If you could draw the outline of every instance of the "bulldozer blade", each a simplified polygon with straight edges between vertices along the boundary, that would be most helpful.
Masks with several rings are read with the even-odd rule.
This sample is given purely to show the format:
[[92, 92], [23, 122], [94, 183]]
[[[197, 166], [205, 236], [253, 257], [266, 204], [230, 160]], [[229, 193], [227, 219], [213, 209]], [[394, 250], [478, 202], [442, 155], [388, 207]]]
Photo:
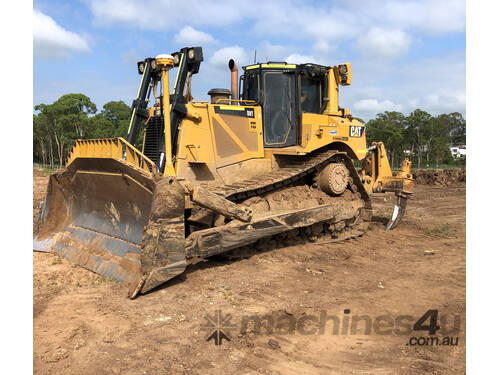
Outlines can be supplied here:
[[406, 209], [407, 202], [407, 198], [400, 195], [397, 195], [397, 200], [395, 205], [393, 211], [391, 218], [386, 226], [385, 230], [391, 230], [398, 226], [404, 216]]
[[118, 281], [130, 282], [142, 277], [141, 264], [141, 250], [143, 229], [148, 223], [155, 183], [151, 176], [119, 160], [108, 158], [80, 158], [75, 160], [63, 171], [54, 173], [50, 177], [47, 193], [39, 219], [38, 230], [33, 245], [34, 250], [55, 252], [71, 261], [99, 274]]

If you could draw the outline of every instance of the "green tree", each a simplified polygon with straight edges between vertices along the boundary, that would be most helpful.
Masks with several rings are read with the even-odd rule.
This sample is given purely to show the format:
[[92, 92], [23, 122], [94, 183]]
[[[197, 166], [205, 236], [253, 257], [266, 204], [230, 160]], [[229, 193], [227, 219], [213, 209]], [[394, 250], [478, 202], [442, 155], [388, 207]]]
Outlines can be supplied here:
[[368, 145], [375, 141], [383, 141], [393, 168], [396, 159], [401, 160], [404, 156], [404, 149], [405, 141], [404, 137], [405, 123], [405, 116], [401, 113], [393, 111], [386, 111], [383, 113], [379, 113], [374, 120], [370, 120], [366, 125], [367, 139]]
[[87, 119], [89, 115], [94, 114], [97, 110], [96, 106], [90, 99], [90, 98], [82, 94], [68, 94], [62, 96], [53, 104], [61, 117], [61, 120], [69, 122], [74, 126], [77, 136], [82, 139], [85, 138], [85, 134], [88, 123]]
[[442, 128], [446, 129], [446, 131], [450, 138], [450, 143], [454, 145], [459, 144], [466, 144], [466, 122], [461, 113], [455, 112], [454, 113], [444, 114], [437, 116], [437, 120], [442, 124]]
[[438, 165], [443, 163], [443, 161], [449, 159], [451, 155], [449, 143], [449, 137], [445, 136], [439, 136], [434, 138], [430, 145], [432, 157]]
[[434, 117], [430, 117], [428, 121], [424, 121], [421, 126], [421, 129], [423, 148], [424, 153], [425, 151], [426, 161], [428, 165], [433, 157], [433, 156], [437, 149], [437, 145], [448, 145], [447, 147], [449, 148], [449, 133], [448, 128], [446, 123], [438, 120], [438, 118]]
[[126, 137], [130, 119], [130, 107], [122, 101], [113, 101], [106, 103], [100, 113], [91, 118], [91, 138], [125, 137]]
[[417, 167], [420, 168], [422, 163], [422, 159], [424, 154], [428, 148], [428, 136], [431, 132], [432, 125], [430, 123], [432, 116], [428, 113], [420, 109], [417, 109], [411, 113], [406, 119], [405, 137], [409, 141], [411, 153], [417, 155]]
[[55, 146], [59, 167], [62, 168], [64, 157], [68, 150], [77, 138], [85, 138], [89, 122], [88, 115], [96, 112], [96, 106], [88, 97], [82, 94], [68, 94], [63, 96], [50, 105], [42, 104], [35, 106], [35, 110], [41, 111], [38, 116], [49, 139], [50, 155], [50, 160], [52, 167], [54, 163], [53, 148], [53, 139]]
[[40, 104], [35, 107], [35, 109], [41, 111], [34, 119], [34, 131], [38, 136], [40, 143], [40, 137], [45, 139], [47, 143], [47, 147], [48, 151], [47, 153], [48, 163], [52, 169], [54, 168], [55, 162], [54, 154], [53, 137], [53, 124], [57, 121], [56, 117], [50, 107], [44, 104]]
[[112, 122], [117, 126], [124, 123], [128, 124], [130, 117], [130, 108], [127, 104], [122, 101], [112, 101], [104, 104], [103, 109], [101, 112], [104, 117]]
[[34, 160], [40, 161], [44, 164], [49, 164], [49, 158], [48, 139], [47, 134], [45, 130], [42, 118], [38, 115], [34, 114], [33, 117], [33, 142]]

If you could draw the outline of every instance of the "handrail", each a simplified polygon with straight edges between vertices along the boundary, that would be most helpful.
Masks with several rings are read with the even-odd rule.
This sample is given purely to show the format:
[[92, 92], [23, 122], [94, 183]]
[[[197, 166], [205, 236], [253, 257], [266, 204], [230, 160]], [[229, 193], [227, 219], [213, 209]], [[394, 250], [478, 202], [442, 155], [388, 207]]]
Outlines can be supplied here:
[[216, 102], [215, 104], [220, 104], [220, 102], [225, 101], [229, 102], [246, 103], [250, 103], [247, 105], [257, 105], [257, 102], [253, 100], [239, 100], [228, 98], [219, 98]]
[[155, 163], [120, 136], [116, 138], [92, 139], [80, 139], [75, 142], [67, 157], [66, 166], [69, 166], [76, 158], [111, 158], [125, 162], [148, 173], [152, 173], [157, 170]]

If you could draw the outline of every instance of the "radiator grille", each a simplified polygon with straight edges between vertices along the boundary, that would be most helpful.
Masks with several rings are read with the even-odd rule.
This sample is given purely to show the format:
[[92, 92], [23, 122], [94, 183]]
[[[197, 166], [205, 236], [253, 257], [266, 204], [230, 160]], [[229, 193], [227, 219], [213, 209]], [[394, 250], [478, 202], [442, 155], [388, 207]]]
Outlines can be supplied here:
[[158, 166], [160, 157], [160, 148], [161, 140], [164, 136], [164, 126], [163, 117], [152, 117], [147, 124], [145, 136], [144, 147], [143, 153], [150, 159]]

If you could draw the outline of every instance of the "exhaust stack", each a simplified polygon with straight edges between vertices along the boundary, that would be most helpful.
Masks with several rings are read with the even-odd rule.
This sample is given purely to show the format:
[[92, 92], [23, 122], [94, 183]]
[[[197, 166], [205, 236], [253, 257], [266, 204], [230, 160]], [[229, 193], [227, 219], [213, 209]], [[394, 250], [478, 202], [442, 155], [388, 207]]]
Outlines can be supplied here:
[[[233, 59], [230, 59], [228, 65], [231, 72], [231, 87], [232, 99], [234, 100], [238, 100], [238, 69]], [[237, 102], [235, 103], [231, 102], [231, 104], [237, 104]]]

